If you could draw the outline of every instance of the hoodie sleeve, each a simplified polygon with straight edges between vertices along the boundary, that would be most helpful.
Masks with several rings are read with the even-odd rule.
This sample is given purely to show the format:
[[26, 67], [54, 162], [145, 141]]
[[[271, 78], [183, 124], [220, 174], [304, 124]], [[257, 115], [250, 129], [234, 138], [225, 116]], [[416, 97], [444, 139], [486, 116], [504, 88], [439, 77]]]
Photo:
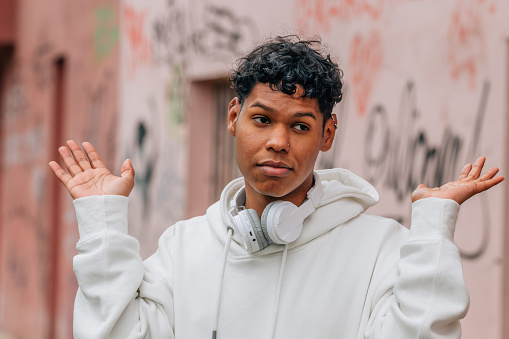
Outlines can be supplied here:
[[412, 207], [412, 223], [408, 239], [403, 242], [400, 251], [400, 258], [397, 266], [377, 288], [377, 297], [374, 302], [365, 337], [370, 339], [393, 338], [461, 338], [460, 320], [466, 315], [469, 304], [469, 296], [464, 280], [459, 250], [453, 242], [454, 230], [459, 206], [455, 201], [435, 198], [428, 198], [416, 201]]
[[[158, 251], [144, 263], [139, 254], [139, 242], [127, 234], [127, 210], [128, 198], [120, 196], [94, 196], [80, 199], [74, 201], [79, 227], [80, 239], [77, 245], [78, 254], [74, 257], [73, 266], [79, 285], [74, 308], [74, 338], [174, 338], [173, 327], [173, 294], [170, 282], [172, 265], [170, 251], [167, 247], [160, 247]], [[160, 241], [160, 245], [164, 243], [163, 236]]]

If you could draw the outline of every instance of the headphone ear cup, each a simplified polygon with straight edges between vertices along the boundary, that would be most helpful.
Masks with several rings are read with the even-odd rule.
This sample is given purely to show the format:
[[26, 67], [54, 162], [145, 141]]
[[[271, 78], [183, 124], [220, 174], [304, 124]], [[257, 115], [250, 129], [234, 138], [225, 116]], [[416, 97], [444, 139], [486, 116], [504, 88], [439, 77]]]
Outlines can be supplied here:
[[266, 234], [271, 243], [286, 244], [295, 241], [300, 234], [302, 227], [302, 220], [294, 220], [295, 222], [288, 223], [287, 218], [299, 208], [292, 203], [287, 201], [275, 201], [268, 205], [267, 206], [262, 214], [262, 228]]
[[274, 242], [273, 241], [270, 237], [267, 228], [267, 220], [269, 212], [271, 208], [277, 201], [275, 201], [270, 203], [265, 207], [265, 208], [262, 214], [261, 219], [261, 227], [263, 231], [263, 233], [270, 243]]
[[263, 227], [260, 222], [260, 220], [257, 213], [254, 209], [247, 209], [247, 214], [253, 228], [256, 234], [256, 236], [260, 250], [261, 250], [265, 248], [269, 245], [268, 237], [267, 239], [264, 233], [263, 228]]

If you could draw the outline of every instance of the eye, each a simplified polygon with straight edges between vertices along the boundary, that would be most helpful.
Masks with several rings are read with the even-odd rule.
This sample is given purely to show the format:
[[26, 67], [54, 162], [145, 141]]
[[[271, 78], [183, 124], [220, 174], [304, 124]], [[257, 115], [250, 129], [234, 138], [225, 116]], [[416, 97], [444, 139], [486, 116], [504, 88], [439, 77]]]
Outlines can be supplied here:
[[252, 119], [259, 123], [264, 124], [269, 124], [270, 122], [270, 121], [267, 117], [261, 116], [257, 116], [259, 117], [255, 117]]
[[294, 128], [300, 131], [305, 131], [309, 130], [309, 127], [307, 125], [303, 124], [296, 124], [295, 123]]

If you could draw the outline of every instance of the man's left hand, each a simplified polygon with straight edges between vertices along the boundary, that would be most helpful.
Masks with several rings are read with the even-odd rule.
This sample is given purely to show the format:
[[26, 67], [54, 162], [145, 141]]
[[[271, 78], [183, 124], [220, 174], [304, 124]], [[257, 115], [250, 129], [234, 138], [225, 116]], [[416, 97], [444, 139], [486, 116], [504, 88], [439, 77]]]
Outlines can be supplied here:
[[484, 175], [480, 175], [486, 159], [484, 156], [477, 159], [474, 165], [470, 164], [465, 165], [458, 180], [447, 183], [440, 187], [430, 188], [422, 184], [417, 187], [412, 194], [412, 202], [425, 198], [432, 197], [455, 200], [459, 204], [461, 204], [476, 194], [484, 191], [502, 182], [505, 178], [501, 176], [495, 176], [499, 170], [496, 166], [488, 170]]

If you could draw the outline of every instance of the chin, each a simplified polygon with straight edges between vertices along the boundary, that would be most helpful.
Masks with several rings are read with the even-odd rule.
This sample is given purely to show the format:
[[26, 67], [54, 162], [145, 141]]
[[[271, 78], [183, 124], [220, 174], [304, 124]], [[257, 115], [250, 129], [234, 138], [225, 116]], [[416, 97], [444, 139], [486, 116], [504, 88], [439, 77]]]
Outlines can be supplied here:
[[273, 182], [267, 183], [258, 183], [258, 185], [251, 185], [257, 193], [266, 196], [277, 198], [281, 198], [289, 194], [292, 190], [292, 188], [282, 183], [271, 181]]

